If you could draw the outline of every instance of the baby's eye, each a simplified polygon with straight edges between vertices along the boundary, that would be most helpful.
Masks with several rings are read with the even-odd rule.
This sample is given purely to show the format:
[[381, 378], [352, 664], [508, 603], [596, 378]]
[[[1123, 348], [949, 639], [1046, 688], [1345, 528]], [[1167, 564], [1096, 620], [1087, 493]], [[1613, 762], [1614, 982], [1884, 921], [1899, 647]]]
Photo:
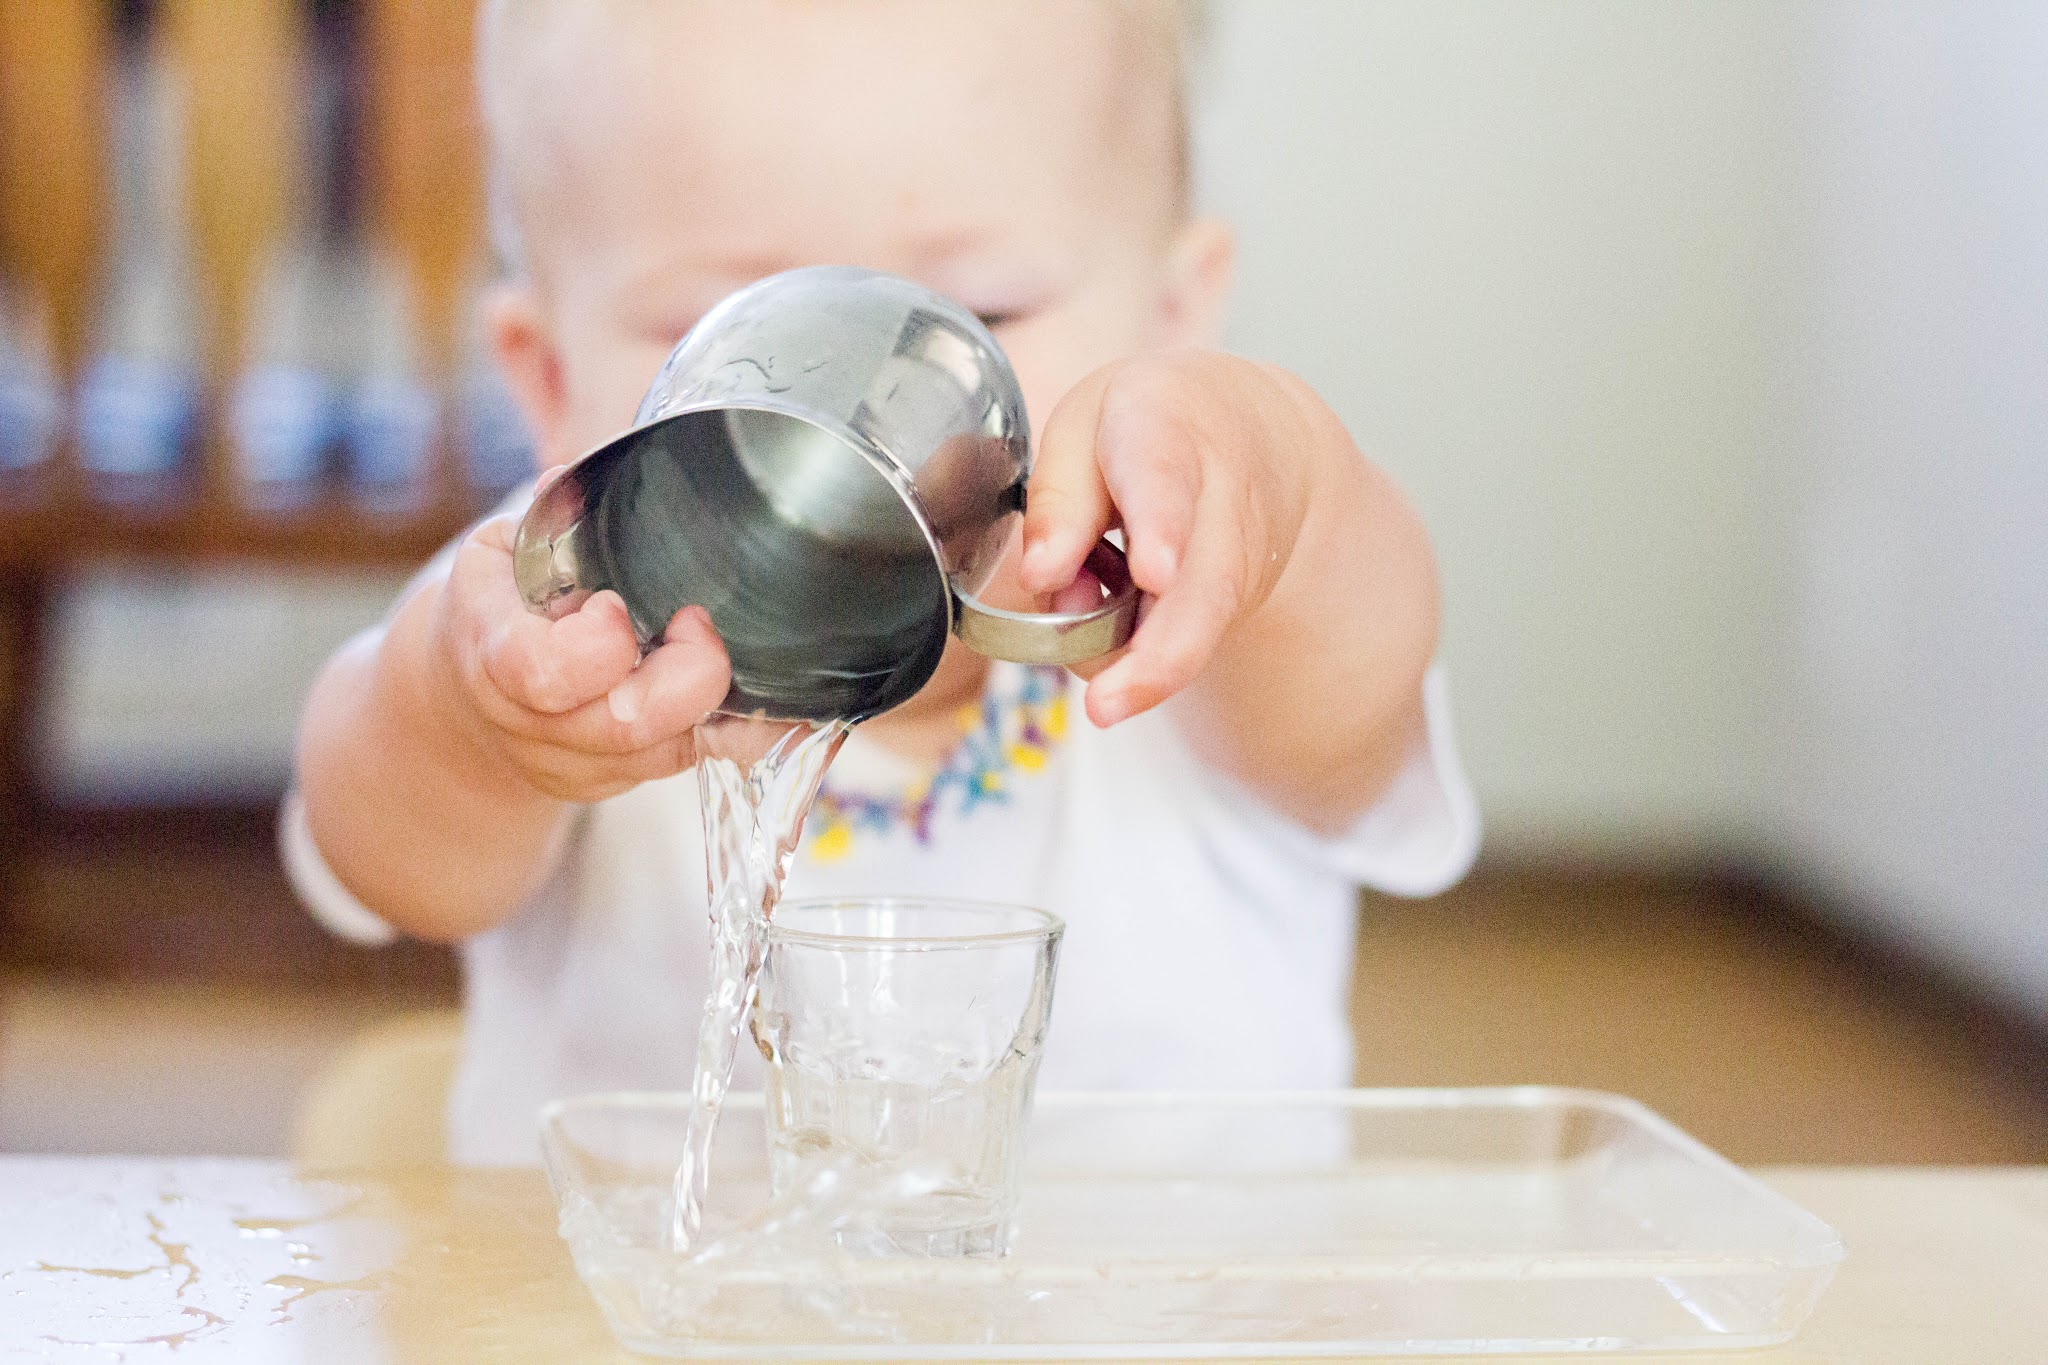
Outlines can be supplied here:
[[1017, 319], [1021, 314], [1016, 311], [1004, 311], [1002, 312], [978, 312], [976, 316], [983, 326], [991, 331], [995, 331]]

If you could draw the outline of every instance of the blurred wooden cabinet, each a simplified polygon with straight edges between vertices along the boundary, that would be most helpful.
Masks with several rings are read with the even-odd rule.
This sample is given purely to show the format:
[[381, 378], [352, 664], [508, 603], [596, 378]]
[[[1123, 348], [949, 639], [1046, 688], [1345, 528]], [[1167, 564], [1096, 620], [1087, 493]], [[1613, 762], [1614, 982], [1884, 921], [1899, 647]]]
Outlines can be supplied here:
[[[156, 0], [150, 22], [182, 75], [183, 180], [196, 281], [207, 319], [205, 429], [182, 483], [164, 496], [120, 504], [97, 498], [65, 441], [54, 458], [21, 475], [0, 470], [0, 897], [6, 897], [7, 857], [34, 836], [39, 798], [37, 737], [54, 592], [80, 568], [122, 563], [165, 569], [224, 564], [358, 567], [419, 563], [475, 516], [488, 496], [466, 484], [449, 438], [462, 291], [475, 271], [481, 241], [480, 142], [470, 91], [471, 0], [350, 0], [364, 112], [356, 152], [364, 230], [398, 261], [416, 286], [426, 359], [441, 390], [442, 436], [424, 493], [404, 515], [368, 515], [336, 490], [289, 514], [259, 513], [242, 506], [231, 477], [221, 398], [244, 352], [243, 321], [259, 258], [282, 230], [306, 148], [299, 146], [310, 0]], [[28, 285], [47, 306], [53, 355], [67, 395], [87, 355], [109, 215], [108, 87], [119, 7], [111, 0], [7, 0], [0, 4], [0, 274]]]

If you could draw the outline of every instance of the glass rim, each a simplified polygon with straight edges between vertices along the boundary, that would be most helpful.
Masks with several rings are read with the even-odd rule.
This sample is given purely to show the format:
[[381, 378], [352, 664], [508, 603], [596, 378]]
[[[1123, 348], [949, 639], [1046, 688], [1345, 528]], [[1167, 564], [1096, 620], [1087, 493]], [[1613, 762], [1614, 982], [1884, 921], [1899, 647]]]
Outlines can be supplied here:
[[[974, 948], [1032, 942], [1056, 942], [1064, 932], [1065, 922], [1052, 912], [1023, 904], [937, 897], [856, 895], [795, 898], [781, 902], [769, 922], [769, 943], [857, 951], [925, 951]], [[890, 907], [963, 911], [973, 915], [1022, 917], [1031, 922], [1026, 926], [977, 932], [916, 934], [888, 937], [787, 927], [783, 917], [786, 913], [837, 908], [877, 909]]]

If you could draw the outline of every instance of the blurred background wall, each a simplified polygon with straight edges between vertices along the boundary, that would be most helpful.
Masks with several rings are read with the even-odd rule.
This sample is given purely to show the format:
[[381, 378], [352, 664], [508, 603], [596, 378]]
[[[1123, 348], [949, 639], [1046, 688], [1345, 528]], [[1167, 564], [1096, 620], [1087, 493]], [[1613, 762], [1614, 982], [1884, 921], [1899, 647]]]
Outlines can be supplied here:
[[1770, 770], [1778, 853], [1836, 903], [2048, 1017], [2048, 7], [2038, 3], [1867, 4], [1844, 1], [1800, 9], [1802, 175], [1795, 189], [1801, 310], [1784, 395], [1794, 440], [1793, 497], [1777, 513], [1791, 533], [1791, 631], [1782, 648], [1786, 679]]
[[[1438, 540], [1448, 599], [1446, 644], [1466, 754], [1488, 818], [1492, 857], [1761, 868], [1811, 889], [1857, 925], [1907, 940], [2048, 1018], [2048, 310], [2048, 6], [1972, 0], [1947, 3], [1243, 0], [1219, 6], [1199, 125], [1205, 197], [1240, 226], [1243, 264], [1232, 346], [1304, 373], [1418, 500]], [[55, 786], [74, 800], [272, 790], [283, 777], [296, 698], [331, 645], [381, 612], [396, 578], [100, 577], [69, 593], [58, 644]]]
[[1792, 136], [1788, 7], [1771, 3], [1325, 3], [1222, 9], [1204, 163], [1215, 205], [1241, 225], [1244, 255], [1235, 345], [1303, 372], [1421, 503], [1443, 559], [1449, 661], [1468, 760], [1484, 801], [1492, 846], [1663, 857], [1750, 851], [1761, 833], [1763, 725], [1787, 582], [1783, 542], [1785, 299]]
[[1903, 938], [2048, 1018], [2048, 7], [2035, 3], [1322, 3], [1232, 5], [1222, 11], [1204, 163], [1214, 203], [1244, 230], [1243, 285], [1234, 343], [1308, 375], [1420, 501], [1443, 555], [1450, 660], [1468, 756], [1497, 852], [1750, 861], [1795, 880], [1864, 928]]

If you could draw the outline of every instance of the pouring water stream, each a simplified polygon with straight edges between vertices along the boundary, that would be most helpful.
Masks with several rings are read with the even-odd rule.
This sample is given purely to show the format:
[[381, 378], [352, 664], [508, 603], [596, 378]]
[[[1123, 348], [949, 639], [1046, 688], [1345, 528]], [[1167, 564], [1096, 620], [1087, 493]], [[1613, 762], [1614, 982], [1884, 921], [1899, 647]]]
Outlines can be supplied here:
[[757, 987], [771, 920], [808, 813], [825, 772], [852, 729], [851, 720], [797, 723], [718, 714], [695, 727], [696, 765], [703, 816], [711, 932], [711, 974], [700, 1030], [685, 1151], [674, 1180], [672, 1246], [679, 1251], [692, 1247], [699, 1235], [708, 1183], [710, 1146]]

